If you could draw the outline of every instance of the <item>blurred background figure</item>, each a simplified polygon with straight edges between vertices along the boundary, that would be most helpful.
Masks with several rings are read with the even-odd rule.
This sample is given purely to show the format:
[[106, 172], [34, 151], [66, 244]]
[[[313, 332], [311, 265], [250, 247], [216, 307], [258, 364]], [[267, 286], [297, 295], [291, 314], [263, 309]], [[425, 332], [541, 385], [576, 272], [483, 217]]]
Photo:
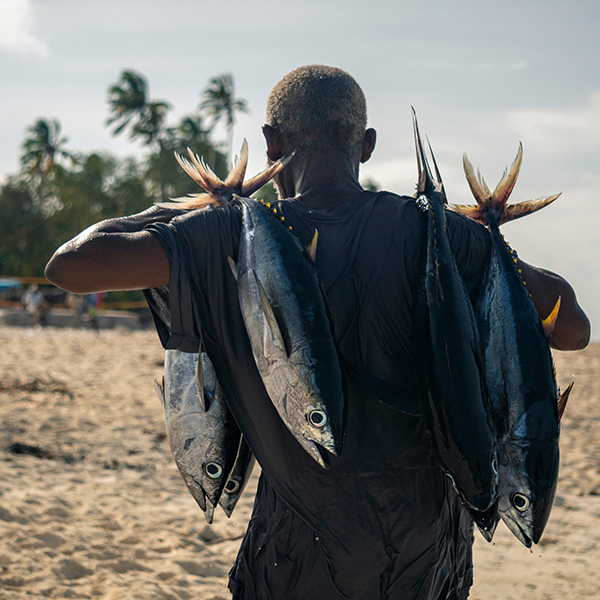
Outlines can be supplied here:
[[87, 295], [87, 310], [89, 322], [93, 330], [99, 335], [99, 315], [102, 305], [103, 293], [93, 293]]
[[49, 310], [49, 306], [37, 284], [31, 284], [28, 288], [21, 300], [27, 312], [34, 315], [36, 325], [45, 326], [47, 323], [47, 317]]

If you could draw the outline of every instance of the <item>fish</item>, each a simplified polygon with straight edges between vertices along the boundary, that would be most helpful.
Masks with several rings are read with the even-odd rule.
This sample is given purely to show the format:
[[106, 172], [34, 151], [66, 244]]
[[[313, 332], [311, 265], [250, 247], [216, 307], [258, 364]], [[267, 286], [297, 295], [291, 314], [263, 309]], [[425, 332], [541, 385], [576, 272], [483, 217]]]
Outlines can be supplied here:
[[229, 474], [222, 494], [219, 501], [219, 504], [229, 518], [230, 517], [238, 501], [241, 496], [250, 477], [255, 463], [255, 458], [250, 448], [243, 435], [240, 438], [240, 442], [234, 466]]
[[316, 252], [316, 239], [308, 252], [288, 229], [282, 216], [253, 199], [238, 198], [242, 208], [242, 227], [237, 261], [229, 257], [230, 265], [237, 282], [239, 303], [257, 367], [266, 390], [281, 419], [305, 451], [324, 469], [328, 466], [327, 452], [339, 456], [342, 447], [345, 422], [345, 403], [340, 364], [324, 299], [310, 254]]
[[561, 395], [558, 391], [549, 340], [560, 308], [560, 297], [552, 313], [541, 321], [517, 265], [517, 254], [504, 239], [499, 229], [501, 224], [540, 210], [558, 198], [559, 194], [508, 206], [507, 201], [516, 183], [522, 162], [523, 150], [520, 143], [517, 155], [510, 169], [505, 171], [497, 187], [492, 193], [480, 174], [476, 177], [472, 166], [465, 153], [463, 163], [468, 183], [477, 202], [476, 206], [455, 205], [450, 208], [487, 226], [491, 239], [491, 254], [479, 295], [475, 302], [475, 313], [484, 351], [486, 380], [497, 430], [499, 487], [498, 513], [511, 532], [528, 548], [539, 542], [549, 517], [556, 490], [559, 466], [559, 446], [560, 418], [568, 400], [573, 384]]
[[224, 395], [215, 375], [214, 369], [206, 353], [189, 353], [176, 350], [166, 350], [164, 375], [162, 385], [155, 381], [155, 388], [165, 411], [167, 435], [171, 451], [178, 469], [191, 494], [205, 514], [208, 523], [212, 523], [214, 511], [233, 471], [240, 444], [241, 434], [228, 408]]
[[422, 144], [415, 113], [413, 108], [413, 121], [419, 178], [416, 195], [417, 204], [427, 215], [427, 243], [424, 274], [418, 309], [422, 367], [425, 389], [421, 396], [421, 412], [433, 447], [443, 470], [480, 528], [486, 528], [497, 497], [497, 478], [494, 434], [489, 415], [489, 399], [485, 385], [479, 339], [473, 308], [464, 283], [458, 271], [449, 241], [445, 212], [447, 201], [441, 177], [430, 146], [429, 150], [435, 167], [436, 179], [432, 175]]

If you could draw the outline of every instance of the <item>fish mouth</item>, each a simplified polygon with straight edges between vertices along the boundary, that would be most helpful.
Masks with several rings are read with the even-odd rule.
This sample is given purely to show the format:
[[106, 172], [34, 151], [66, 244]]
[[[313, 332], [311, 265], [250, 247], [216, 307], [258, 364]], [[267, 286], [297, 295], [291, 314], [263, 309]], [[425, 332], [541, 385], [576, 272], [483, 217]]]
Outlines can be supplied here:
[[509, 529], [525, 547], [529, 548], [533, 545], [532, 537], [524, 528], [520, 526], [516, 520], [512, 518], [510, 514], [505, 512], [506, 513], [502, 513], [503, 520]]
[[472, 509], [469, 510], [470, 513], [484, 539], [488, 542], [492, 541], [496, 530], [499, 519], [497, 508], [498, 501], [496, 500], [491, 507], [484, 511], [479, 511]]

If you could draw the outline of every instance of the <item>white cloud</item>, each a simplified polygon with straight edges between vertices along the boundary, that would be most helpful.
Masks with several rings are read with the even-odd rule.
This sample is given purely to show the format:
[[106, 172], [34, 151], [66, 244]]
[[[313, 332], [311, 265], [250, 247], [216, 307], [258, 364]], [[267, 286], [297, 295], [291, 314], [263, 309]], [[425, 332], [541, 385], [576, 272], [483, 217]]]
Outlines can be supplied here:
[[24, 54], [31, 54], [43, 57], [48, 55], [49, 51], [45, 44], [34, 36], [33, 31], [33, 9], [30, 0], [0, 0], [0, 49], [7, 50]]
[[600, 90], [595, 90], [589, 97], [586, 103], [576, 107], [563, 110], [539, 109], [529, 109], [515, 110], [508, 113], [506, 120], [508, 127], [517, 132], [524, 145], [538, 153], [548, 156], [559, 156], [579, 155], [600, 151]]

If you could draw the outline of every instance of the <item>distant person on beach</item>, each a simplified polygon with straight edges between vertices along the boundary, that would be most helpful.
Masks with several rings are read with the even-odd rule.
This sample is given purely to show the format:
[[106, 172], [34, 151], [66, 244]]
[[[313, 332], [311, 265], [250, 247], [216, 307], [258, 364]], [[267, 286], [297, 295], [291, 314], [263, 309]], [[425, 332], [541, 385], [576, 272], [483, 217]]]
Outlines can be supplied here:
[[47, 317], [49, 310], [49, 305], [39, 287], [37, 284], [31, 284], [23, 296], [21, 300], [27, 311], [34, 316], [36, 325], [45, 326], [47, 323]]
[[[319, 239], [315, 265], [328, 301], [334, 330], [347, 371], [361, 374], [362, 385], [349, 375], [347, 382], [348, 420], [342, 458], [331, 458], [328, 471], [321, 468], [306, 454], [277, 417], [257, 373], [238, 304], [237, 287], [226, 257], [237, 257], [242, 213], [237, 203], [190, 212], [155, 207], [133, 217], [106, 221], [95, 225], [58, 250], [47, 266], [47, 277], [58, 286], [77, 293], [156, 288], [169, 298], [170, 312], [157, 316], [163, 346], [197, 353], [201, 338], [216, 370], [234, 416], [262, 468], [252, 519], [229, 578], [235, 600], [460, 600], [467, 598], [472, 581], [472, 522], [434, 456], [421, 418], [388, 405], [383, 391], [393, 390], [400, 405], [418, 401], [413, 323], [415, 294], [419, 286], [423, 241], [419, 210], [412, 197], [363, 190], [358, 181], [359, 164], [369, 159], [377, 141], [375, 130], [367, 127], [366, 103], [362, 90], [351, 76], [336, 68], [314, 65], [292, 71], [277, 84], [269, 96], [264, 134], [270, 163], [296, 151], [293, 160], [274, 180], [280, 199], [273, 204], [305, 247], [318, 229]], [[551, 340], [553, 347], [565, 350], [586, 347], [590, 333], [589, 321], [578, 304], [574, 292], [563, 278], [520, 262], [521, 269], [539, 313], [546, 318], [561, 295], [562, 306]], [[473, 298], [477, 292], [489, 255], [489, 236], [481, 225], [449, 212], [448, 228], [458, 267]]]

